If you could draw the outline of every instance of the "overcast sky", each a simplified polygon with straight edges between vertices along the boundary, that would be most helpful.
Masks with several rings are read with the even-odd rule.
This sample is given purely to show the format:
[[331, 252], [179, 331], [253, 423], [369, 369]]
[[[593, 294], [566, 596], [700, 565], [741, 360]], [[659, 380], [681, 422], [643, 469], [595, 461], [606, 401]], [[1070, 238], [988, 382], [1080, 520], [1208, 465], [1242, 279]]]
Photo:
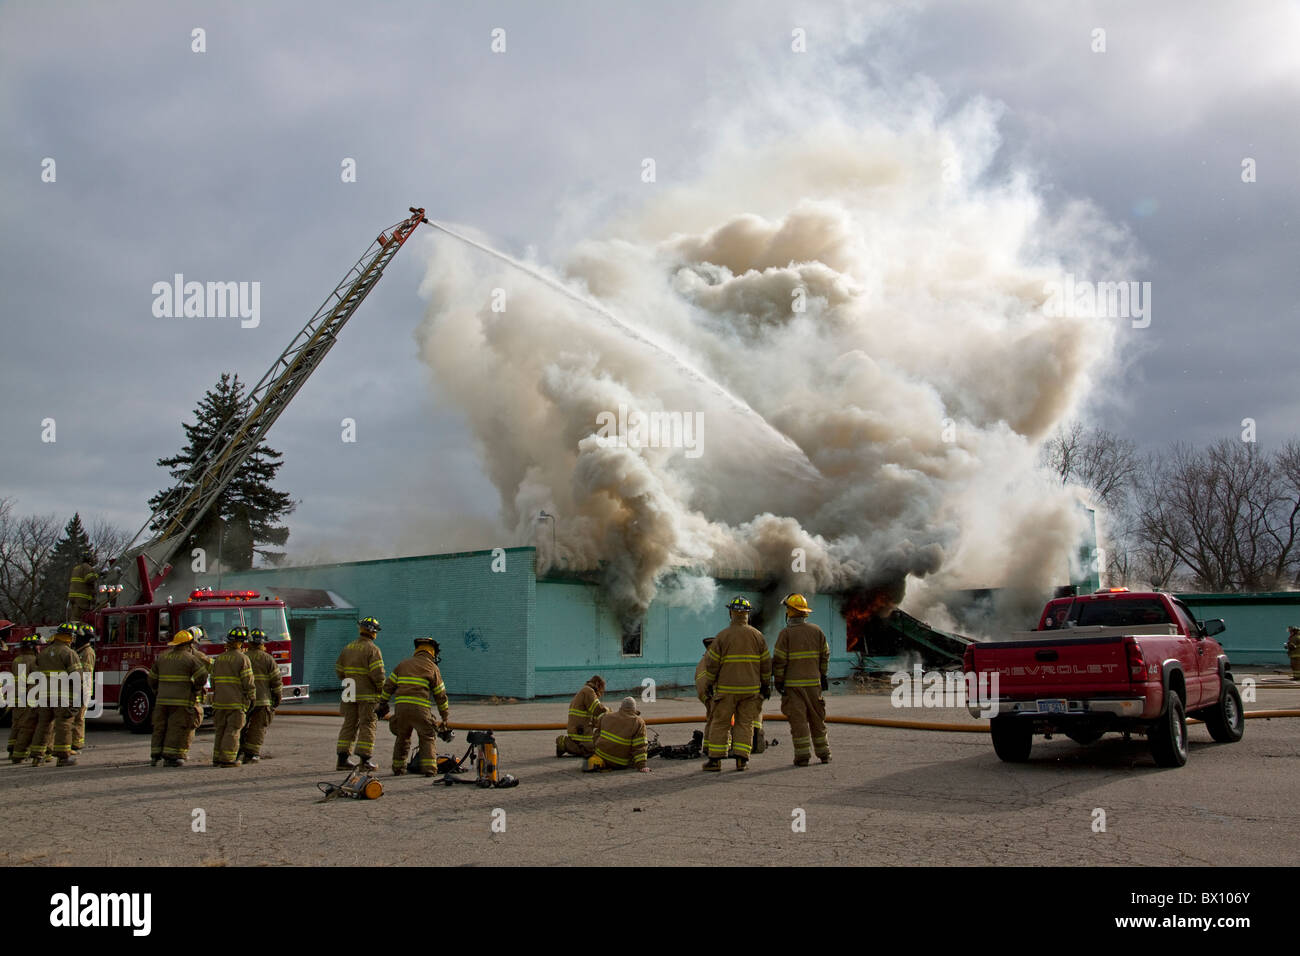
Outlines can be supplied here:
[[[1295, 332], [1300, 316], [1300, 14], [1296, 4], [970, 2], [924, 3], [863, 15], [852, 4], [730, 3], [7, 3], [0, 7], [1, 394], [0, 495], [14, 498], [17, 512], [105, 518], [133, 531], [146, 519], [145, 501], [169, 482], [154, 462], [182, 445], [181, 422], [224, 370], [255, 383], [378, 231], [423, 204], [431, 217], [472, 226], [507, 251], [548, 261], [635, 202], [643, 157], [655, 157], [660, 185], [689, 173], [717, 116], [791, 53], [792, 29], [805, 29], [810, 69], [828, 78], [851, 73], [900, 96], [926, 78], [954, 111], [978, 97], [1001, 105], [999, 169], [1031, 169], [1046, 200], [1090, 199], [1133, 238], [1152, 286], [1151, 326], [1120, 333], [1121, 363], [1087, 412], [1094, 421], [1153, 449], [1173, 440], [1201, 443], [1240, 433], [1242, 418], [1253, 418], [1265, 447], [1300, 435]], [[432, 240], [422, 227], [268, 437], [287, 459], [277, 484], [302, 502], [290, 521], [295, 559], [372, 557], [517, 544], [497, 528], [498, 502], [460, 415], [437, 401], [413, 335], [427, 308], [418, 291]], [[179, 272], [188, 279], [260, 282], [260, 325], [243, 329], [237, 319], [154, 317], [152, 285]], [[341, 419], [357, 421], [357, 442], [340, 441]], [[356, 160], [356, 183], [341, 182], [343, 159]], [[492, 52], [493, 29], [505, 30], [506, 51]], [[55, 419], [57, 441], [42, 441], [44, 419]], [[1254, 159], [1255, 182], [1242, 182], [1245, 159]], [[55, 181], [42, 181], [45, 159], [54, 159]], [[204, 30], [205, 52], [193, 51], [195, 28]]]

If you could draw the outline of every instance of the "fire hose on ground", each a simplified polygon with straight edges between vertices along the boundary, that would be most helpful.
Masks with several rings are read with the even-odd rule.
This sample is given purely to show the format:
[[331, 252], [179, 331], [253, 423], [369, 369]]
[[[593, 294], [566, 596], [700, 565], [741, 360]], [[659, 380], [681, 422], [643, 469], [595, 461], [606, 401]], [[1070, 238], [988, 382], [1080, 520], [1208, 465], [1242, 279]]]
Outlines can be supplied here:
[[[989, 733], [988, 724], [962, 724], [926, 721], [913, 721], [882, 718], [826, 715], [826, 723], [833, 724], [958, 733]], [[567, 724], [562, 722], [518, 723], [497, 723], [452, 722], [447, 725], [452, 729], [464, 730], [523, 731], [566, 731]], [[696, 716], [677, 716], [645, 718], [647, 726], [675, 724], [700, 724], [706, 722], [703, 714]], [[340, 711], [320, 709], [302, 709], [296, 708], [276, 710], [276, 716], [296, 716], [341, 717]], [[1300, 717], [1300, 710], [1295, 709], [1248, 711], [1243, 717], [1263, 719]], [[762, 721], [788, 721], [786, 715], [763, 713]], [[1198, 724], [1203, 722], [1189, 716], [1187, 724]]]

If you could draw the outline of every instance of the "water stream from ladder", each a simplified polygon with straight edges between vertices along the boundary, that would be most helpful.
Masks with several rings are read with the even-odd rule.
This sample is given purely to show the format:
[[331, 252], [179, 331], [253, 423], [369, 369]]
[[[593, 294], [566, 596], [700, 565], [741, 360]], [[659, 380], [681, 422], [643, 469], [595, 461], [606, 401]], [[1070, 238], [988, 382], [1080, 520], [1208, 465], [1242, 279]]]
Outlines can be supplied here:
[[431, 226], [456, 239], [485, 253], [526, 274], [588, 310], [600, 316], [626, 336], [662, 355], [679, 372], [723, 399], [745, 418], [758, 426], [768, 441], [802, 477], [819, 478], [820, 473], [797, 444], [773, 426], [749, 404], [665, 346], [650, 339], [600, 303], [580, 293], [541, 271], [504, 253], [460, 233], [439, 222], [428, 220]]

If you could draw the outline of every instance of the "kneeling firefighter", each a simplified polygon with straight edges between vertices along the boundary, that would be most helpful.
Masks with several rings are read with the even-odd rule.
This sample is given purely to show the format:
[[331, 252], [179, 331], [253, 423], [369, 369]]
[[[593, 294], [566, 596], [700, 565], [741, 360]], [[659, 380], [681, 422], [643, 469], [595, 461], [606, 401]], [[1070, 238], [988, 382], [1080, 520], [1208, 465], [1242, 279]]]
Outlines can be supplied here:
[[[449, 717], [449, 700], [438, 665], [440, 645], [434, 638], [425, 636], [414, 639], [415, 653], [396, 666], [384, 682], [376, 714], [380, 719], [388, 713], [390, 698], [393, 703], [393, 714], [389, 726], [396, 738], [392, 760], [393, 775], [401, 775], [407, 772], [407, 761], [412, 730], [417, 734], [420, 770], [426, 776], [434, 776], [437, 772], [435, 737], [440, 730], [444, 730]], [[435, 723], [432, 714], [432, 706], [436, 702], [441, 719]]]
[[636, 707], [635, 698], [625, 697], [618, 711], [607, 713], [601, 717], [594, 745], [594, 754], [588, 759], [586, 771], [623, 769], [634, 765], [639, 772], [651, 772], [646, 763], [647, 755], [646, 726]]
[[566, 734], [556, 738], [556, 757], [568, 755], [588, 757], [595, 752], [594, 738], [597, 725], [600, 719], [610, 709], [599, 700], [607, 688], [601, 675], [593, 675], [574, 696], [569, 705]]

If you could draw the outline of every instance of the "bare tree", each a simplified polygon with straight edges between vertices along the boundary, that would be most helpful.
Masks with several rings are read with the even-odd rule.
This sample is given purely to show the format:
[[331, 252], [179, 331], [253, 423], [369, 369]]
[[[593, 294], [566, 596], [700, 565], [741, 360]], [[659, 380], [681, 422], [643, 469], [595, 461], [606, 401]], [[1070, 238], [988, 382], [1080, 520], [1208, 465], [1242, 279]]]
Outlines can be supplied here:
[[1086, 430], [1078, 421], [1060, 429], [1043, 445], [1042, 462], [1061, 479], [1062, 484], [1074, 483], [1087, 488], [1093, 495], [1097, 504], [1115, 512], [1121, 509], [1141, 470], [1141, 465], [1135, 443], [1098, 427]]
[[120, 555], [125, 549], [132, 535], [121, 527], [112, 524], [102, 518], [97, 518], [92, 521], [87, 529], [87, 534], [97, 560], [103, 564]]
[[14, 517], [11, 499], [4, 499], [0, 504], [0, 616], [24, 623], [41, 623], [42, 581], [52, 551], [60, 536], [62, 526], [53, 515]]
[[1135, 521], [1130, 508], [1131, 494], [1141, 470], [1141, 464], [1135, 444], [1099, 427], [1087, 429], [1077, 421], [1059, 429], [1044, 445], [1041, 451], [1041, 463], [1058, 477], [1062, 484], [1075, 484], [1087, 490], [1095, 507], [1103, 513], [1098, 543], [1107, 556], [1101, 572], [1106, 585], [1123, 585], [1128, 583], [1137, 566], [1134, 535]]
[[1154, 459], [1152, 469], [1143, 477], [1140, 495], [1139, 534], [1145, 554], [1166, 579], [1176, 574], [1171, 562], [1186, 569], [1193, 587], [1216, 591], [1267, 590], [1289, 582], [1297, 566], [1297, 538], [1300, 533], [1300, 448], [1293, 442], [1273, 456], [1259, 451], [1257, 445], [1225, 438], [1200, 451], [1179, 443]]

